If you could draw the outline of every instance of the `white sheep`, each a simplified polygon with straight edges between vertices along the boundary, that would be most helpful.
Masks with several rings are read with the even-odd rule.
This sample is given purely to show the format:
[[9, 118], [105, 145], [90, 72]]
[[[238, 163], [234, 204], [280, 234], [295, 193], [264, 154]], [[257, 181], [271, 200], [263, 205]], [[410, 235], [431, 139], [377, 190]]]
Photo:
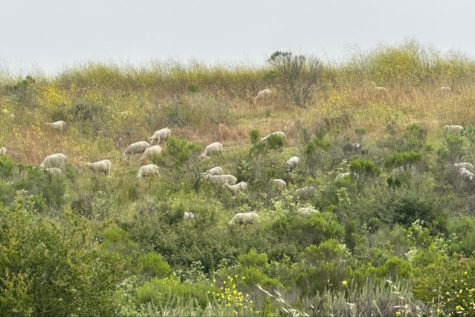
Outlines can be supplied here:
[[357, 180], [359, 176], [357, 173], [350, 172], [346, 172], [344, 173], [340, 173], [336, 176], [335, 181], [335, 182], [338, 181], [343, 180], [347, 178], [354, 180], [352, 179]]
[[234, 195], [238, 194], [240, 192], [246, 192], [248, 184], [245, 182], [239, 182], [239, 183], [234, 185], [230, 185], [226, 183], [223, 184], [223, 188], [224, 187], [228, 188], [230, 192]]
[[461, 177], [469, 180], [472, 181], [475, 179], [475, 174], [470, 171], [467, 169], [463, 167], [459, 169], [458, 172]]
[[205, 174], [207, 175], [203, 175], [203, 179], [206, 180], [210, 181], [212, 184], [221, 186], [224, 184], [233, 185], [237, 183], [237, 179], [235, 176], [227, 174], [223, 175], [215, 175]]
[[371, 83], [375, 89], [376, 90], [380, 92], [388, 92], [388, 89], [384, 87], [378, 86], [377, 86], [375, 82], [371, 82]]
[[474, 167], [472, 163], [468, 162], [462, 162], [458, 163], [454, 163], [454, 167], [458, 169], [462, 168], [469, 169], [473, 169]]
[[256, 100], [264, 99], [272, 95], [273, 94], [271, 89], [267, 88], [266, 89], [259, 91], [257, 95], [254, 98], [254, 102], [258, 101]]
[[298, 166], [299, 162], [299, 157], [296, 156], [292, 156], [289, 160], [285, 161], [287, 162], [285, 163], [288, 171], [291, 172]]
[[49, 168], [43, 169], [46, 171], [54, 175], [58, 175], [62, 174], [62, 170], [58, 168], [54, 167], [53, 168]]
[[271, 183], [272, 188], [277, 191], [281, 192], [285, 191], [286, 187], [286, 182], [284, 180], [280, 179], [271, 179], [270, 183]]
[[58, 153], [47, 156], [40, 165], [41, 168], [51, 168], [55, 167], [60, 169], [63, 168], [67, 158], [64, 154], [60, 153]]
[[111, 170], [112, 165], [110, 160], [106, 159], [104, 160], [103, 160], [91, 163], [92, 162], [88, 162], [84, 165], [89, 168], [94, 172], [102, 172], [106, 174], [107, 175], [109, 175]]
[[237, 213], [229, 222], [230, 225], [237, 224], [241, 225], [248, 224], [252, 224], [256, 221], [258, 220], [259, 216], [257, 213], [253, 212], [248, 212], [246, 213]]
[[203, 176], [206, 175], [222, 175], [223, 173], [223, 171], [221, 167], [217, 166], [212, 168], [211, 168], [205, 172], [200, 174]]
[[145, 165], [141, 166], [137, 175], [137, 178], [141, 178], [154, 175], [160, 176], [159, 173], [159, 169], [157, 165], [153, 164], [147, 164], [149, 165]]
[[273, 132], [269, 134], [262, 138], [261, 137], [261, 142], [265, 142], [266, 141], [273, 135], [277, 135], [283, 138], [284, 140], [286, 137], [286, 136], [285, 132], [281, 131], [277, 131]]
[[146, 149], [150, 147], [150, 145], [148, 142], [144, 141], [138, 141], [140, 142], [133, 143], [129, 145], [123, 155], [136, 154], [143, 153]]
[[441, 87], [440, 87], [434, 90], [436, 91], [433, 91], [437, 93], [446, 92], [450, 92], [451, 90], [451, 88], [447, 86], [443, 86]]
[[62, 120], [61, 120], [54, 122], [50, 123], [46, 123], [47, 125], [57, 131], [61, 131], [65, 129], [66, 125], [66, 122]]
[[154, 155], [159, 156], [162, 151], [162, 150], [161, 146], [157, 145], [155, 145], [146, 149], [143, 153], [141, 157], [142, 162], [143, 161], [150, 160], [152, 157]]
[[209, 156], [213, 154], [221, 154], [223, 150], [223, 145], [217, 141], [206, 146], [205, 150], [203, 152], [200, 156], [202, 159]]
[[7, 151], [6, 147], [2, 147], [4, 146], [0, 147], [0, 155], [6, 155]]
[[463, 129], [463, 126], [457, 125], [446, 125], [444, 128], [445, 132], [456, 133], [461, 133]]
[[195, 214], [193, 212], [189, 212], [185, 211], [184, 214], [183, 218], [184, 218], [185, 221], [190, 221], [195, 218]]
[[304, 216], [310, 216], [316, 213], [319, 213], [319, 211], [311, 207], [301, 207], [297, 210], [297, 214]]
[[296, 197], [300, 200], [304, 200], [312, 198], [316, 193], [316, 191], [315, 187], [310, 185], [302, 188], [297, 189], [295, 192]]
[[168, 128], [164, 128], [154, 132], [154, 133], [149, 139], [151, 143], [159, 144], [161, 141], [166, 140], [171, 136], [171, 130]]

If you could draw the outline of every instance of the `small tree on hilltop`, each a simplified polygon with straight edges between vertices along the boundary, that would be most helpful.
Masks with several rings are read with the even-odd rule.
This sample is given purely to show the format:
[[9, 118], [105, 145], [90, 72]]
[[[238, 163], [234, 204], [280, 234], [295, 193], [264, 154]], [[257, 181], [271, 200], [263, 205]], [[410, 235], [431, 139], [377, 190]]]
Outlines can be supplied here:
[[290, 52], [275, 51], [271, 56], [268, 61], [274, 69], [276, 73], [278, 82], [286, 96], [300, 107], [304, 107], [311, 98], [312, 89], [318, 85], [320, 79], [321, 69], [321, 63], [317, 58], [300, 55], [294, 55]]

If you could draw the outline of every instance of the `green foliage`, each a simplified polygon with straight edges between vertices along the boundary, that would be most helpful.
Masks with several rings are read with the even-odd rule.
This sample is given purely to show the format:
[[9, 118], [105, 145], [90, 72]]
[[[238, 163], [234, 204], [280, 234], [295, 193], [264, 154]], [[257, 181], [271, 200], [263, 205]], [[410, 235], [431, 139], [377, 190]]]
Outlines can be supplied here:
[[394, 167], [396, 167], [408, 165], [412, 165], [422, 160], [422, 153], [418, 152], [399, 152], [393, 154], [386, 158], [385, 162], [385, 166], [389, 168]]
[[11, 316], [13, 312], [22, 315], [64, 315], [75, 313], [90, 315], [94, 314], [109, 315], [113, 314], [113, 293], [120, 274], [112, 263], [105, 263], [94, 245], [94, 240], [82, 226], [61, 228], [54, 222], [39, 219], [33, 214], [21, 208], [11, 211], [0, 206], [0, 224], [2, 231], [0, 238], [0, 295], [0, 316]]
[[364, 176], [369, 177], [377, 176], [380, 174], [380, 170], [373, 161], [357, 160], [352, 160], [350, 164], [350, 171], [359, 174], [360, 176]]
[[181, 168], [191, 159], [193, 155], [197, 155], [202, 148], [198, 145], [193, 143], [189, 143], [187, 140], [177, 137], [171, 136], [167, 141], [167, 147], [163, 154], [163, 155], [171, 158], [171, 165], [178, 169]]
[[197, 303], [202, 308], [206, 307], [210, 299], [209, 293], [216, 291], [216, 287], [206, 283], [201, 282], [197, 283], [180, 283], [177, 279], [173, 278], [165, 279], [154, 278], [151, 280], [146, 282], [141, 286], [137, 288], [137, 300], [139, 304], [141, 304], [149, 302], [156, 306], [172, 308], [177, 307], [184, 302], [193, 301]]
[[5, 178], [11, 177], [14, 166], [14, 163], [11, 157], [3, 155], [0, 155], [0, 177]]
[[258, 143], [261, 137], [261, 134], [259, 130], [251, 130], [249, 134], [250, 134], [251, 145], [252, 144], [254, 145]]
[[148, 276], [159, 278], [165, 278], [171, 275], [172, 271], [170, 267], [167, 262], [163, 260], [161, 255], [151, 252], [150, 252], [138, 258], [138, 271]]

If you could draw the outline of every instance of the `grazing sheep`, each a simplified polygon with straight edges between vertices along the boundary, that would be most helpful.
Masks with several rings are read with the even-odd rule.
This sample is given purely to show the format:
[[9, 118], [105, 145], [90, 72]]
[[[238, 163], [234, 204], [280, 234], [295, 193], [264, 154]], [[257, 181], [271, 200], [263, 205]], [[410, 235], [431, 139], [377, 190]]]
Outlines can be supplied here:
[[459, 169], [458, 172], [461, 177], [469, 180], [472, 181], [475, 179], [475, 174], [471, 172], [467, 169], [463, 167]]
[[148, 142], [144, 141], [138, 141], [140, 142], [133, 143], [128, 146], [126, 150], [123, 154], [124, 156], [130, 154], [136, 154], [143, 153], [146, 149], [150, 147], [150, 145]]
[[226, 183], [223, 184], [223, 188], [224, 187], [228, 188], [230, 192], [234, 195], [235, 195], [240, 192], [246, 192], [248, 184], [245, 182], [239, 182], [239, 183], [234, 185], [230, 185]]
[[261, 142], [265, 142], [266, 141], [273, 135], [277, 135], [285, 139], [286, 137], [285, 132], [281, 131], [277, 131], [273, 132], [269, 134], [262, 138], [261, 137]]
[[451, 90], [451, 88], [447, 86], [445, 86], [435, 89], [434, 93], [435, 92], [437, 93], [444, 92], [450, 92]]
[[157, 155], [158, 157], [162, 151], [162, 150], [161, 146], [157, 145], [155, 145], [146, 149], [143, 153], [141, 157], [142, 162], [143, 161], [150, 160], [153, 155]]
[[46, 171], [54, 175], [58, 175], [62, 174], [62, 170], [58, 168], [54, 167], [53, 168], [49, 168], [43, 169]]
[[254, 98], [254, 102], [258, 101], [256, 100], [264, 99], [272, 95], [272, 90], [268, 88], [263, 90], [262, 90], [258, 92], [258, 93]]
[[472, 163], [468, 162], [459, 162], [461, 163], [456, 163], [455, 162], [454, 167], [458, 169], [463, 168], [468, 169], [472, 169], [474, 168]]
[[147, 164], [149, 165], [145, 165], [141, 166], [137, 175], [137, 178], [141, 178], [154, 175], [160, 176], [159, 173], [159, 169], [157, 165], [153, 164]]
[[47, 125], [57, 131], [61, 131], [65, 129], [66, 125], [66, 122], [62, 120], [61, 120], [54, 122], [50, 123], [46, 123]]
[[235, 176], [227, 174], [223, 175], [213, 175], [207, 174], [203, 176], [204, 181], [205, 180], [209, 180], [212, 184], [217, 185], [222, 185], [224, 184], [233, 185], [237, 183], [237, 179]]
[[312, 198], [316, 193], [316, 191], [315, 187], [311, 186], [305, 186], [307, 187], [300, 188], [295, 191], [295, 194], [299, 201], [300, 200], [304, 200]]
[[358, 179], [359, 175], [356, 173], [350, 172], [346, 172], [344, 173], [340, 173], [336, 176], [335, 181], [338, 181], [343, 180], [349, 177], [350, 178], [356, 180]]
[[375, 89], [376, 90], [380, 92], [388, 92], [388, 89], [384, 87], [378, 86], [377, 86], [375, 82], [371, 82], [371, 83]]
[[0, 155], [6, 155], [7, 151], [6, 147], [0, 147]]
[[288, 172], [292, 172], [298, 165], [299, 161], [299, 157], [295, 156], [293, 156], [288, 160], [287, 160], [285, 164]]
[[286, 187], [286, 182], [284, 180], [280, 179], [271, 179], [270, 183], [271, 183], [272, 188], [277, 191], [281, 192], [285, 191]]
[[58, 153], [47, 156], [40, 165], [41, 168], [59, 168], [59, 169], [63, 168], [67, 158], [64, 154], [61, 153]]
[[102, 172], [107, 175], [109, 175], [111, 170], [111, 165], [112, 167], [111, 161], [107, 159], [103, 160], [91, 163], [92, 162], [88, 162], [84, 165], [89, 168], [94, 172]]
[[190, 221], [195, 218], [195, 214], [192, 212], [186, 212], [185, 210], [184, 215], [183, 217], [185, 221]]
[[457, 125], [447, 125], [444, 127], [445, 131], [445, 132], [456, 133], [461, 133], [463, 129], [463, 126]]
[[217, 141], [206, 146], [205, 150], [203, 152], [200, 156], [200, 158], [204, 158], [209, 156], [213, 154], [221, 154], [223, 150], [223, 145]]
[[301, 207], [297, 210], [297, 214], [304, 216], [310, 216], [316, 213], [319, 213], [319, 211], [311, 207]]
[[167, 140], [171, 135], [171, 130], [168, 128], [164, 128], [154, 132], [154, 133], [150, 138], [149, 136], [150, 143], [155, 144], [153, 143], [158, 144], [163, 140]]
[[237, 224], [241, 225], [248, 224], [253, 224], [259, 217], [259, 215], [257, 213], [253, 212], [249, 212], [245, 213], [237, 213], [229, 222], [230, 225]]
[[203, 176], [206, 175], [222, 175], [223, 173], [223, 171], [221, 167], [217, 166], [212, 168], [211, 168], [205, 172], [200, 174]]

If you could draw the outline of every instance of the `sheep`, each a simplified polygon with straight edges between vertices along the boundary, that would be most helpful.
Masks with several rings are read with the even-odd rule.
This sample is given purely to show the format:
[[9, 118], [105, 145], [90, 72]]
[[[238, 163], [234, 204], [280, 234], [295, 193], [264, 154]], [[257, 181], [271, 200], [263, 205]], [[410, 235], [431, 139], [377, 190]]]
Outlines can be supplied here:
[[2, 147], [4, 146], [0, 147], [0, 155], [6, 155], [7, 151], [6, 147]]
[[231, 175], [213, 175], [207, 174], [203, 176], [204, 181], [205, 180], [209, 180], [212, 184], [217, 185], [222, 185], [224, 184], [233, 185], [237, 183], [237, 179], [235, 176]]
[[273, 135], [277, 135], [285, 139], [286, 137], [285, 132], [281, 131], [277, 131], [273, 132], [269, 134], [262, 138], [261, 137], [261, 142], [265, 142], [266, 141]]
[[190, 221], [195, 218], [195, 214], [193, 212], [189, 212], [185, 211], [184, 214], [183, 218], [184, 218], [185, 221]]
[[463, 129], [463, 126], [457, 125], [445, 125], [444, 128], [445, 132], [454, 133], [461, 133]]
[[469, 180], [472, 181], [475, 179], [475, 174], [471, 172], [467, 169], [463, 167], [461, 167], [458, 171], [458, 172], [461, 177]]
[[123, 154], [123, 156], [130, 154], [136, 154], [143, 153], [146, 149], [150, 147], [150, 145], [148, 142], [144, 141], [138, 141], [140, 142], [133, 143], [128, 146], [126, 150]]
[[280, 179], [271, 179], [270, 183], [273, 189], [277, 191], [281, 192], [285, 191], [286, 187], [286, 182], [284, 180]]
[[161, 146], [157, 145], [155, 145], [146, 149], [143, 153], [141, 157], [141, 160], [144, 161], [151, 159], [151, 158], [153, 155], [157, 155], [158, 157], [162, 151], [162, 150]]
[[264, 99], [272, 95], [273, 94], [271, 89], [267, 88], [266, 89], [259, 91], [257, 95], [254, 98], [254, 102], [258, 101], [256, 100]]
[[319, 213], [319, 211], [311, 207], [301, 207], [297, 210], [297, 214], [298, 214], [302, 216], [310, 216], [314, 214], [315, 213]]
[[241, 225], [248, 224], [252, 224], [256, 221], [258, 220], [259, 216], [257, 213], [253, 212], [248, 212], [246, 213], [237, 213], [229, 222], [230, 225], [237, 224]]
[[217, 141], [206, 146], [205, 150], [203, 152], [200, 156], [201, 159], [208, 157], [213, 154], [221, 154], [223, 150], [223, 145]]
[[439, 93], [446, 92], [450, 92], [451, 90], [451, 88], [447, 86], [445, 86], [435, 89], [435, 91], [433, 92]]
[[92, 162], [88, 162], [84, 165], [89, 168], [94, 172], [102, 172], [107, 175], [111, 174], [110, 173], [111, 167], [112, 165], [110, 160], [106, 159], [104, 160], [103, 160], [91, 163]]
[[228, 188], [230, 192], [234, 195], [235, 195], [240, 192], [246, 192], [248, 184], [245, 182], [239, 182], [239, 183], [234, 185], [230, 185], [226, 183], [223, 184], [223, 188], [224, 187]]
[[66, 122], [62, 120], [61, 120], [54, 122], [50, 123], [46, 123], [47, 125], [57, 131], [61, 131], [65, 129], [66, 125]]
[[55, 167], [60, 169], [63, 168], [67, 158], [64, 154], [60, 153], [58, 153], [47, 156], [40, 165], [40, 167], [44, 169], [47, 168], [51, 168]]
[[299, 161], [299, 157], [295, 156], [293, 156], [288, 160], [287, 160], [285, 164], [288, 172], [292, 172], [298, 165]]
[[463, 168], [468, 169], [472, 169], [474, 168], [472, 163], [468, 162], [462, 162], [458, 163], [454, 163], [454, 167], [458, 169]]
[[336, 176], [335, 181], [335, 182], [343, 180], [349, 177], [349, 178], [357, 180], [359, 176], [357, 173], [350, 172], [346, 172], [344, 173], [340, 173]]
[[217, 166], [212, 168], [211, 168], [205, 172], [200, 174], [203, 176], [208, 174], [209, 175], [222, 175], [223, 173], [223, 171], [221, 167]]
[[295, 191], [295, 194], [298, 200], [305, 200], [311, 198], [316, 194], [316, 190], [314, 186], [305, 186], [307, 187], [300, 188]]
[[154, 144], [152, 143], [158, 144], [163, 140], [167, 140], [171, 135], [171, 130], [168, 128], [164, 128], [154, 132], [154, 133], [150, 138], [149, 136], [150, 143]]
[[153, 164], [147, 164], [149, 165], [145, 165], [141, 166], [137, 175], [137, 178], [141, 179], [141, 178], [153, 175], [161, 176], [159, 174], [159, 169], [157, 165]]
[[53, 168], [49, 168], [43, 169], [46, 171], [54, 175], [58, 175], [62, 174], [62, 170], [58, 168], [54, 167]]
[[380, 92], [388, 92], [388, 89], [384, 87], [378, 86], [377, 86], [375, 82], [371, 82], [371, 83], [375, 89], [376, 90]]

